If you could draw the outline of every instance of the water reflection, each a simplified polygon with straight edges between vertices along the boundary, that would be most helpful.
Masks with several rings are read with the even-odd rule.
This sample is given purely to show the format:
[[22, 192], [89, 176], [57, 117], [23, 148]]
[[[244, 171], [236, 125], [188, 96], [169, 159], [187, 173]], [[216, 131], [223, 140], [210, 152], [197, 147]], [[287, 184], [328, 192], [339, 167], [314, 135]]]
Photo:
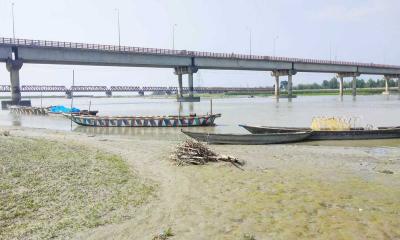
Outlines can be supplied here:
[[77, 132], [84, 133], [90, 135], [116, 135], [135, 136], [139, 137], [143, 139], [152, 139], [167, 140], [165, 139], [171, 140], [175, 140], [179, 137], [185, 136], [181, 133], [181, 129], [186, 130], [201, 132], [207, 132], [214, 133], [216, 128], [214, 127], [185, 127], [181, 128], [171, 127], [163, 127], [159, 128], [155, 127], [94, 127], [76, 126], [72, 131]]
[[11, 113], [10, 115], [12, 120], [11, 121], [12, 126], [21, 126], [21, 116], [19, 114]]

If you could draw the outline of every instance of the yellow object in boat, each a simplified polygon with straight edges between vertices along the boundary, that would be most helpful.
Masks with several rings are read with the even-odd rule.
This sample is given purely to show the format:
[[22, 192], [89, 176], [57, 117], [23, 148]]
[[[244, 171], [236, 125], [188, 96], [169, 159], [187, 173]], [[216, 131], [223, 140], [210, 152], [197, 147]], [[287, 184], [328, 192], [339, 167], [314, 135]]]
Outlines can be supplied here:
[[314, 117], [311, 124], [311, 129], [316, 131], [321, 130], [339, 131], [342, 130], [350, 130], [351, 128], [351, 124], [349, 123], [350, 121], [344, 118], [332, 117]]

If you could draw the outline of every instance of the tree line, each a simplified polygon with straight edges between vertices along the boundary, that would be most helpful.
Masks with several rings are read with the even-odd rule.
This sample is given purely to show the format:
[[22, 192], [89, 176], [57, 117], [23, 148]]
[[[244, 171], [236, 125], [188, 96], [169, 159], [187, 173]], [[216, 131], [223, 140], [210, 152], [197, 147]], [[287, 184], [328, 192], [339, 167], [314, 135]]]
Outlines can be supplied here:
[[[339, 80], [336, 78], [332, 78], [332, 79], [323, 81], [322, 84], [315, 83], [309, 84], [299, 84], [296, 86], [294, 86], [294, 89], [300, 89], [298, 90], [309, 89], [338, 89], [339, 87]], [[369, 78], [366, 82], [364, 79], [356, 79], [356, 87], [359, 88], [380, 88], [385, 87], [385, 80], [383, 79], [374, 80]], [[395, 80], [391, 79], [387, 82], [389, 83], [389, 87], [393, 87], [397, 86], [397, 82]], [[344, 81], [344, 88], [352, 88], [352, 80], [350, 81]], [[286, 86], [282, 86], [283, 88]]]

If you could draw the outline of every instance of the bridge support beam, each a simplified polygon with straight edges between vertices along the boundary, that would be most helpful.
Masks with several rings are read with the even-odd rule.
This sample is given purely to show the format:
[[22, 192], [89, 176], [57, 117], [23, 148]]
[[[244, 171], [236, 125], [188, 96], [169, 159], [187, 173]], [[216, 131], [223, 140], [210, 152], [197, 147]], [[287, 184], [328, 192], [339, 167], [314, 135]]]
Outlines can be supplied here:
[[398, 87], [398, 92], [400, 95], [400, 78], [399, 76], [397, 81]]
[[353, 76], [352, 85], [352, 96], [355, 97], [357, 93], [356, 88], [356, 80], [357, 82], [356, 76]]
[[10, 59], [7, 59], [6, 63], [6, 67], [9, 72], [10, 72], [11, 92], [11, 98], [12, 104], [18, 105], [21, 101], [20, 81], [19, 76], [19, 71], [21, 68], [23, 64], [22, 60], [18, 59], [14, 60]]
[[[200, 101], [200, 97], [194, 97], [193, 75], [193, 74], [197, 72], [198, 70], [196, 67], [192, 66], [181, 66], [179, 67], [175, 67], [174, 69], [174, 73], [179, 76], [178, 77], [178, 92], [177, 101], [180, 102], [198, 102]], [[185, 74], [189, 75], [188, 76], [188, 83], [189, 93], [187, 97], [183, 96], [182, 77]]]
[[343, 76], [340, 76], [339, 79], [340, 79], [339, 84], [339, 94], [342, 98], [344, 94], [344, 81]]
[[385, 91], [381, 94], [389, 95], [390, 93], [389, 83], [390, 79], [397, 78], [398, 80], [398, 90], [400, 93], [400, 75], [384, 75], [385, 85]]
[[65, 97], [68, 99], [71, 99], [72, 97], [72, 91], [71, 90], [67, 90], [65, 93]]
[[277, 98], [279, 98], [280, 94], [280, 84], [279, 75], [275, 75], [275, 81], [274, 96]]
[[389, 95], [389, 82], [390, 78], [385, 76], [384, 78], [385, 82], [385, 92], [384, 90], [383, 94], [388, 95]]
[[192, 98], [194, 94], [193, 79], [193, 73], [189, 73], [188, 76], [188, 83], [189, 93], [189, 97], [191, 97]]
[[356, 95], [356, 85], [357, 77], [361, 75], [358, 73], [337, 73], [337, 79], [338, 77], [340, 81], [339, 84], [339, 95], [342, 97], [344, 94], [344, 78], [347, 77], [352, 77], [352, 96], [355, 97]]
[[293, 83], [292, 82], [292, 74], [289, 74], [288, 77], [288, 84], [287, 89], [288, 93], [288, 97], [291, 98], [293, 97], [292, 90]]
[[294, 97], [292, 91], [292, 87], [293, 85], [292, 80], [292, 76], [296, 74], [296, 71], [290, 69], [288, 70], [276, 70], [271, 72], [271, 76], [275, 77], [275, 85], [274, 94], [276, 98], [279, 98], [280, 96], [280, 84], [279, 77], [282, 76], [288, 76], [288, 81], [287, 90], [288, 96], [286, 97], [290, 98]]
[[177, 74], [178, 76], [178, 97], [182, 98], [183, 96], [183, 89], [182, 78], [182, 74]]

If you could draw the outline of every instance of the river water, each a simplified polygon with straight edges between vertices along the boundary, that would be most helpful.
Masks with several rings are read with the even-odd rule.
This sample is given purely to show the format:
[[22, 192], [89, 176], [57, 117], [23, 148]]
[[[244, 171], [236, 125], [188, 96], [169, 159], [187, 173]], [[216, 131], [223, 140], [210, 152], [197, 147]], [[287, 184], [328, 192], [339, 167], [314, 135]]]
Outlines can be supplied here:
[[[369, 96], [357, 96], [355, 100], [350, 96], [345, 96], [342, 100], [337, 96], [300, 96], [291, 100], [282, 98], [278, 100], [271, 97], [258, 97], [252, 98], [242, 97], [213, 99], [213, 113], [221, 113], [222, 117], [216, 120], [217, 127], [197, 128], [196, 131], [205, 131], [222, 133], [247, 133], [237, 124], [303, 127], [310, 126], [313, 116], [342, 116], [356, 118], [358, 126], [365, 126], [369, 124], [373, 126], [400, 126], [400, 95], [394, 95], [389, 96], [381, 95]], [[175, 99], [171, 98], [137, 97], [123, 97], [103, 98], [75, 97], [73, 106], [82, 109], [88, 109], [90, 104], [92, 110], [98, 110], [100, 115], [162, 115], [191, 113], [204, 114], [210, 112], [210, 99], [203, 98], [200, 103], [177, 103]], [[180, 132], [178, 128], [140, 128], [97, 128], [83, 127], [72, 123], [72, 128], [69, 120], [61, 116], [13, 116], [7, 111], [0, 111], [0, 125], [30, 127], [83, 132], [95, 134], [118, 134], [158, 136], [168, 138]], [[70, 106], [72, 100], [63, 98], [47, 98], [41, 99], [35, 98], [31, 100], [33, 106], [65, 105]]]

